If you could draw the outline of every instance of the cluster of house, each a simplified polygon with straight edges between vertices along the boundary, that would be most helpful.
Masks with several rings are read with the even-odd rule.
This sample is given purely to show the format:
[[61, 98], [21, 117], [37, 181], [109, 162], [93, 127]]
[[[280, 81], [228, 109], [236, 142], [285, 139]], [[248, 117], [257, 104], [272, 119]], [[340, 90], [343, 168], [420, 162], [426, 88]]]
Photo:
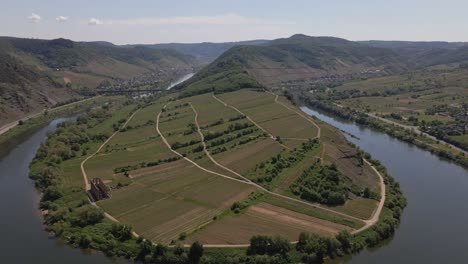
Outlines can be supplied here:
[[122, 79], [117, 79], [112, 82], [106, 81], [100, 84], [98, 87], [99, 90], [125, 90], [145, 87], [150, 86], [152, 87], [157, 86], [161, 86], [168, 82], [174, 76], [178, 76], [183, 74], [187, 72], [187, 69], [175, 68], [170, 68], [157, 71], [148, 72], [141, 75], [124, 80]]

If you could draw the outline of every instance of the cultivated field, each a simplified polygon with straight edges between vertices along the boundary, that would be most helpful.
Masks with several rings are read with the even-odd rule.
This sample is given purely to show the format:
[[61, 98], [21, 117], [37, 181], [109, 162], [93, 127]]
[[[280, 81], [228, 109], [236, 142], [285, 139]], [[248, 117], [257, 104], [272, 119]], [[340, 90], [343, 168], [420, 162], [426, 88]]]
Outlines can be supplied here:
[[[136, 233], [155, 242], [171, 243], [180, 240], [194, 241], [198, 240], [206, 244], [246, 244], [252, 235], [283, 235], [295, 241], [301, 231], [307, 231], [323, 235], [333, 235], [342, 230], [352, 231], [364, 226], [363, 220], [370, 219], [377, 207], [378, 201], [351, 194], [346, 202], [339, 206], [326, 206], [293, 194], [290, 188], [310, 166], [317, 163], [325, 165], [334, 164], [342, 174], [341, 181], [350, 188], [369, 188], [379, 193], [379, 179], [367, 165], [358, 164], [357, 151], [347, 144], [343, 136], [333, 128], [301, 115], [298, 110], [283, 98], [264, 92], [243, 90], [219, 95], [205, 94], [176, 100], [165, 97], [137, 111], [125, 127], [120, 126], [117, 133], [84, 166], [89, 178], [99, 177], [112, 187], [110, 199], [100, 201], [96, 204], [120, 222], [131, 225]], [[118, 116], [107, 122], [102, 127], [111, 126], [130, 114], [132, 107], [119, 112]], [[75, 166], [78, 161], [66, 167]], [[70, 168], [70, 173], [77, 173]]]

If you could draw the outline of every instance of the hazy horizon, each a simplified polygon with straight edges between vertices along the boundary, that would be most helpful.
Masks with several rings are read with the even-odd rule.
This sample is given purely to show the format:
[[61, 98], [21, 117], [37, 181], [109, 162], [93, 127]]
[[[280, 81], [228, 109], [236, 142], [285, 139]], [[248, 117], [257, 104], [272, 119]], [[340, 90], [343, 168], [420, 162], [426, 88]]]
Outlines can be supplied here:
[[468, 9], [468, 1], [449, 0], [442, 3], [434, 0], [424, 1], [420, 0], [412, 1], [395, 0], [391, 2], [365, 0], [358, 3], [344, 2], [295, 1], [274, 3], [264, 0], [252, 1], [242, 0], [231, 2], [208, 0], [193, 1], [183, 0], [169, 2], [144, 0], [137, 3], [125, 1], [92, 1], [66, 2], [19, 0], [5, 3], [8, 8], [1, 11], [0, 22], [5, 26], [0, 29], [0, 35], [5, 36], [48, 39], [65, 38], [77, 41], [105, 41], [117, 44], [193, 43], [208, 42], [226, 42], [287, 37], [298, 33], [314, 36], [331, 36], [354, 40], [433, 41], [468, 42], [468, 36], [462, 33], [464, 28], [468, 28], [468, 18], [463, 12]]

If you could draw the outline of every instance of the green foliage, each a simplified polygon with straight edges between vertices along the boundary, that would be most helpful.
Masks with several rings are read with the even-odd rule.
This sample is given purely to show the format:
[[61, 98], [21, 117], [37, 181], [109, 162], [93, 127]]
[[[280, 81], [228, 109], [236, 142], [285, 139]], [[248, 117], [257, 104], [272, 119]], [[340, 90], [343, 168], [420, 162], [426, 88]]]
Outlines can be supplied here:
[[77, 209], [75, 214], [71, 217], [70, 221], [72, 225], [82, 227], [99, 223], [103, 220], [104, 216], [104, 212], [100, 209], [92, 206], [86, 206]]
[[290, 190], [295, 194], [308, 201], [321, 203], [329, 205], [338, 205], [342, 204], [346, 201], [348, 194], [348, 189], [344, 182], [343, 175], [337, 170], [336, 166], [320, 166], [319, 162], [317, 162], [303, 172], [303, 174], [290, 186]]
[[200, 260], [203, 254], [204, 248], [203, 250], [203, 245], [198, 242], [194, 242], [191, 246], [189, 250], [188, 257], [188, 263], [192, 264], [196, 264], [200, 263]]
[[130, 226], [126, 225], [119, 224], [117, 223], [113, 223], [112, 227], [111, 232], [115, 238], [122, 242], [128, 240], [132, 238], [132, 229]]
[[315, 149], [320, 145], [318, 139], [311, 139], [306, 142], [302, 143], [301, 148], [292, 150], [287, 153], [280, 153], [266, 161], [264, 161], [257, 165], [255, 169], [255, 177], [254, 182], [258, 183], [265, 187], [269, 187], [269, 184], [285, 169], [290, 167], [304, 159], [307, 153]]
[[272, 256], [275, 255], [279, 255], [283, 257], [287, 257], [287, 255], [291, 248], [290, 242], [286, 239], [278, 236], [273, 237], [265, 236], [253, 236], [250, 241], [250, 244], [247, 250], [247, 255], [268, 255]]
[[240, 211], [245, 209], [254, 204], [260, 199], [264, 196], [264, 193], [259, 191], [255, 191], [255, 192], [250, 193], [247, 198], [244, 199], [233, 203], [231, 207], [231, 210], [237, 213], [241, 212]]

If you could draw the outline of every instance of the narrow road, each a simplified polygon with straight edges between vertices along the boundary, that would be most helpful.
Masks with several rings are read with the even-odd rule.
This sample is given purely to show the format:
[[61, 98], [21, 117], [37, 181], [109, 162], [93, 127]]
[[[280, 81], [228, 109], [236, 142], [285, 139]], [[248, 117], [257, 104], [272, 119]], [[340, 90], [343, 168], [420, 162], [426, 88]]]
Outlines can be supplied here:
[[[233, 178], [226, 175], [215, 172], [205, 168], [201, 166], [192, 160], [184, 156], [180, 153], [172, 149], [171, 145], [169, 143], [162, 133], [159, 128], [160, 117], [162, 113], [162, 109], [157, 116], [156, 123], [156, 129], [159, 135], [164, 143], [169, 149], [173, 153], [187, 161], [198, 168], [208, 173], [212, 174], [235, 181], [240, 182], [246, 184], [252, 184], [248, 181], [246, 181]], [[167, 103], [163, 108], [164, 109], [171, 103]]]
[[[334, 210], [300, 200], [269, 191], [258, 185], [257, 186], [268, 193], [278, 197], [301, 203], [305, 205], [312, 206], [319, 209], [322, 209], [329, 212], [363, 222], [366, 224], [359, 229], [352, 232], [354, 234], [361, 232], [371, 227], [376, 224], [378, 220], [383, 207], [385, 202], [386, 194], [385, 196], [386, 190], [383, 177], [370, 162], [364, 159], [364, 160], [374, 171], [379, 177], [380, 181], [381, 198], [377, 208], [370, 219], [364, 220], [342, 213], [335, 211]], [[267, 91], [269, 93], [275, 96], [275, 102], [290, 110], [294, 112], [312, 124], [317, 128], [317, 134], [316, 138], [320, 138], [321, 134], [321, 130], [319, 126], [312, 120], [308, 117], [294, 109], [277, 100], [279, 96], [271, 92]], [[213, 93], [213, 97], [227, 107], [231, 107], [240, 113], [248, 117], [235, 107], [229, 105], [221, 100], [216, 98]], [[256, 124], [255, 122], [252, 123]]]
[[[304, 201], [287, 196], [267, 190], [267, 189], [253, 182], [249, 179], [234, 171], [218, 163], [211, 155], [206, 148], [206, 144], [203, 144], [205, 153], [213, 163], [219, 167], [232, 173], [246, 180], [248, 184], [252, 185], [268, 194], [285, 199], [296, 202], [321, 210], [325, 211], [332, 214], [347, 218], [352, 219], [356, 221], [363, 222], [367, 225], [368, 220], [364, 220], [353, 216], [324, 207]], [[189, 103], [193, 110], [195, 114], [195, 123], [197, 127], [198, 132], [201, 136], [202, 142], [204, 142], [204, 138], [199, 125], [198, 120], [198, 114], [196, 110], [191, 103]], [[158, 133], [160, 133], [161, 137], [164, 138], [160, 132], [158, 128]], [[195, 165], [196, 164], [196, 163], [186, 158]], [[158, 117], [157, 124], [160, 122]], [[201, 168], [201, 166], [196, 165], [197, 167]], [[169, 147], [171, 145], [165, 144]], [[163, 112], [161, 110], [160, 114]], [[223, 175], [226, 177], [231, 177]], [[207, 171], [206, 169], [203, 170]], [[218, 173], [215, 174], [219, 175]], [[165, 141], [165, 139], [162, 140]]]
[[28, 115], [15, 121], [11, 122], [0, 127], [0, 135], [4, 134], [5, 133], [18, 125], [19, 121], [26, 121], [30, 119], [35, 118], [45, 113], [46, 110], [49, 110], [49, 112], [54, 112], [61, 109], [77, 104], [99, 97], [100, 96], [96, 96], [94, 97], [93, 97], [82, 100], [68, 104], [57, 107], [56, 108], [44, 109], [42, 111]]
[[252, 123], [258, 128], [268, 135], [272, 140], [276, 141], [283, 147], [290, 150], [290, 148], [283, 144], [279, 142], [275, 136], [270, 133], [265, 129], [262, 127], [252, 119], [237, 108], [231, 105], [229, 105], [214, 95], [214, 92], [212, 95], [213, 98], [222, 104], [226, 107], [228, 107], [234, 110], [240, 114], [244, 116]]
[[[93, 154], [89, 155], [86, 159], [81, 162], [80, 166], [83, 177], [85, 184], [85, 189], [86, 191], [90, 190], [90, 186], [87, 174], [84, 166], [87, 161], [93, 157], [98, 153], [99, 153], [102, 148], [118, 133], [119, 133], [120, 128], [119, 130], [115, 131]], [[125, 128], [134, 116], [140, 109], [137, 109], [127, 120], [121, 127], [121, 128]]]
[[[173, 153], [187, 161], [198, 168], [208, 173], [212, 174], [234, 181], [254, 186], [259, 189], [271, 195], [285, 199], [328, 212], [332, 214], [365, 223], [365, 225], [359, 229], [352, 231], [351, 233], [355, 234], [365, 230], [377, 223], [385, 201], [385, 186], [383, 178], [371, 163], [366, 160], [364, 161], [376, 172], [380, 179], [381, 195], [381, 199], [379, 204], [372, 217], [367, 220], [363, 220], [356, 217], [314, 204], [272, 192], [255, 183], [238, 173], [220, 164], [212, 157], [207, 148], [205, 140], [198, 122], [198, 113], [191, 103], [189, 103], [195, 115], [195, 123], [197, 127], [197, 130], [202, 140], [202, 143], [205, 153], [214, 164], [219, 167], [234, 174], [243, 180], [233, 178], [223, 174], [212, 171], [201, 166], [192, 160], [184, 156], [180, 153], [172, 149], [169, 143], [162, 133], [159, 128], [160, 119], [163, 109], [159, 112], [156, 118], [156, 130], [164, 143], [169, 149]], [[94, 153], [89, 156], [80, 164], [81, 170], [85, 184], [85, 190], [88, 191], [90, 187], [85, 167], [86, 162], [100, 152], [100, 150], [120, 131], [118, 130], [111, 135]], [[240, 247], [248, 247], [248, 244], [240, 244], [236, 245], [226, 244], [217, 244], [213, 245], [209, 244], [205, 247], [233, 248]], [[130, 121], [140, 109], [139, 109], [134, 112], [122, 126], [121, 128], [125, 128]], [[115, 222], [119, 222], [116, 218], [105, 212], [105, 217]], [[318, 129], [318, 135], [320, 135], [320, 127], [305, 116], [302, 117], [316, 125]], [[220, 100], [217, 100], [227, 107], [230, 107], [228, 105]], [[133, 232], [134, 237], [140, 237], [137, 233]], [[163, 108], [164, 110], [171, 103], [167, 103]], [[90, 203], [98, 208], [100, 207], [95, 203]], [[245, 115], [242, 112], [238, 111], [243, 115]], [[292, 244], [297, 243], [295, 240]], [[275, 102], [282, 104], [276, 100]], [[297, 113], [295, 110], [289, 109], [291, 110]], [[258, 127], [257, 123], [253, 122]], [[213, 95], [215, 99], [217, 98]]]
[[384, 122], [398, 126], [404, 128], [408, 130], [412, 130], [416, 133], [422, 135], [423, 135], [435, 141], [439, 141], [442, 142], [451, 148], [465, 154], [466, 156], [468, 153], [468, 151], [466, 151], [450, 143], [443, 140], [437, 138], [427, 133], [422, 131], [416, 126], [412, 126], [401, 124], [397, 122], [378, 116], [374, 113], [367, 113], [368, 116], [378, 119]]
[[288, 109], [291, 111], [295, 112], [297, 114], [312, 124], [317, 128], [317, 136], [314, 138], [320, 138], [321, 136], [321, 128], [313, 121], [312, 121], [310, 117], [305, 115], [301, 112], [298, 111], [279, 101], [278, 100], [279, 96], [269, 91], [266, 91], [266, 92], [275, 96], [275, 103], [279, 104]]

